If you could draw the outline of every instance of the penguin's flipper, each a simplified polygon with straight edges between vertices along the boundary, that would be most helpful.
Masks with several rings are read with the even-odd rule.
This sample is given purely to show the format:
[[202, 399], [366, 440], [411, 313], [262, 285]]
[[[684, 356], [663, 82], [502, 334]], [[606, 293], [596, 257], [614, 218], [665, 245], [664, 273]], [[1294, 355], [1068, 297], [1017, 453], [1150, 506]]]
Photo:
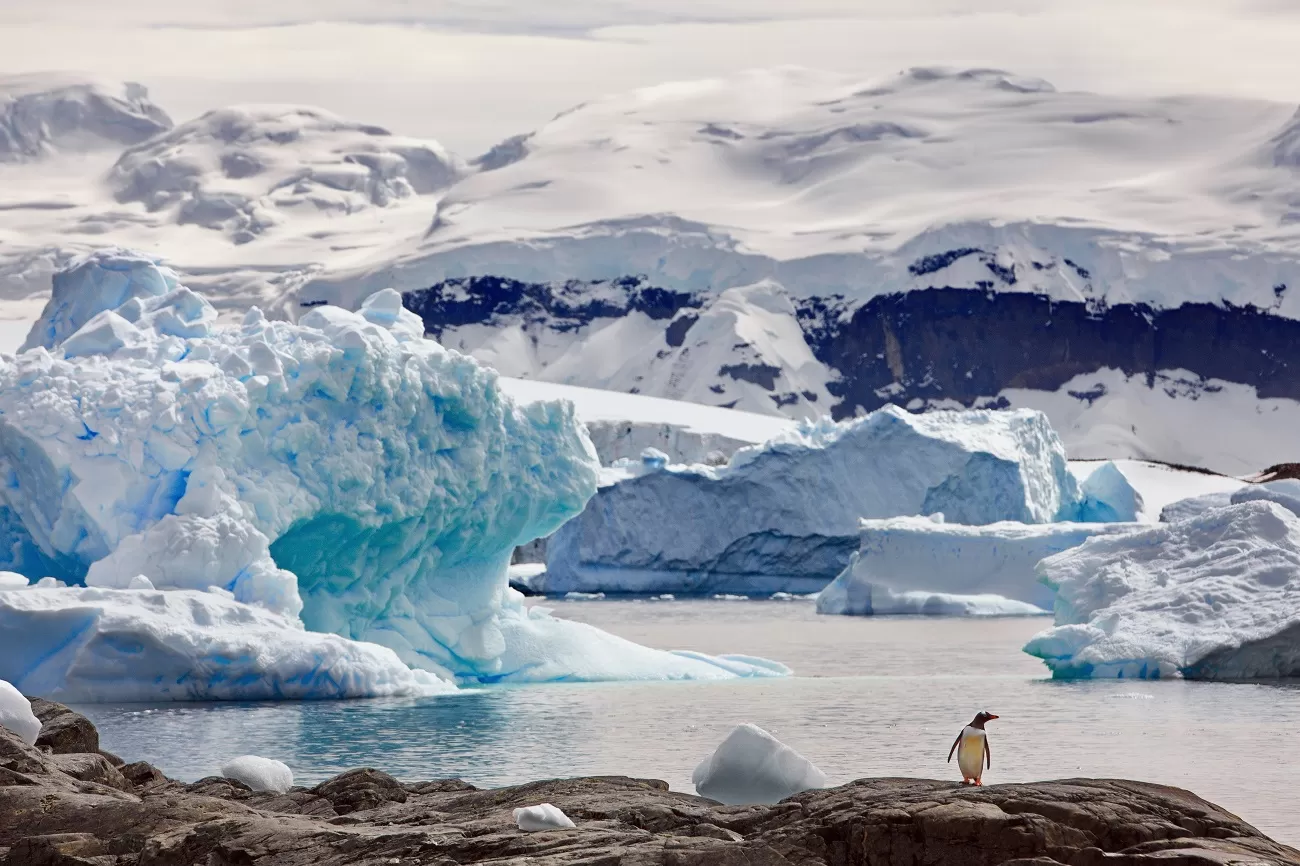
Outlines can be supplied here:
[[962, 733], [959, 733], [950, 750], [948, 757], [947, 762], [951, 762], [952, 757], [962, 738]]
[[984, 742], [984, 746], [986, 763], [987, 768], [991, 769], [991, 746], [986, 735]]

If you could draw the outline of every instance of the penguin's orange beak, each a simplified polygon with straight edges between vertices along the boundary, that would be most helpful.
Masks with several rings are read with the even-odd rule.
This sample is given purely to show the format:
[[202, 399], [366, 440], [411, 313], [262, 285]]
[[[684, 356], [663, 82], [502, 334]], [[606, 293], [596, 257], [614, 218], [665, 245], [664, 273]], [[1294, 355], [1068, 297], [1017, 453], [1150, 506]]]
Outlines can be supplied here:
[[992, 720], [1000, 718], [998, 715], [990, 714], [988, 719]]

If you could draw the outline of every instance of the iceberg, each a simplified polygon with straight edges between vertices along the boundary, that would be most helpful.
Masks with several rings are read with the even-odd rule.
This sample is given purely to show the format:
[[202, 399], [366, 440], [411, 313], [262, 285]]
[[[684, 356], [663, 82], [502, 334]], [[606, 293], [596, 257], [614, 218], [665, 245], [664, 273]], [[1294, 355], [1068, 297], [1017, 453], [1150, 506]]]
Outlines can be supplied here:
[[825, 774], [810, 761], [760, 727], [747, 723], [736, 727], [708, 758], [700, 763], [693, 772], [692, 781], [698, 794], [728, 805], [771, 804], [802, 791], [825, 787], [827, 780]]
[[806, 423], [759, 446], [738, 450], [724, 467], [667, 464], [661, 452], [649, 449], [640, 462], [620, 461], [602, 475], [602, 485], [584, 511], [548, 540], [546, 592], [730, 593], [817, 592], [842, 571], [858, 545], [859, 519], [938, 513], [967, 525], [1011, 521], [1039, 523], [1076, 518], [1083, 501], [1078, 484], [1068, 469], [1062, 444], [1042, 414], [1029, 410], [941, 412], [918, 416], [891, 406], [851, 421]]
[[901, 517], [882, 520], [863, 520], [860, 525], [860, 545], [847, 567], [817, 598], [818, 613], [856, 615], [915, 613], [937, 615], [1031, 615], [1048, 613], [1054, 603], [1054, 590], [1040, 582], [1034, 568], [1042, 558], [1079, 546], [1093, 536], [1118, 534], [1145, 528], [1139, 523], [1100, 524], [1076, 523], [1029, 524], [1001, 522], [978, 526], [952, 524], [926, 517]]
[[[507, 586], [507, 566], [515, 546], [550, 533], [582, 509], [596, 487], [599, 464], [570, 403], [539, 401], [522, 407], [502, 394], [495, 372], [423, 338], [423, 327], [392, 289], [369, 296], [355, 313], [332, 307], [311, 308], [297, 323], [270, 321], [255, 307], [235, 326], [219, 326], [212, 306], [149, 257], [109, 250], [79, 258], [55, 284], [55, 292], [25, 351], [0, 363], [0, 502], [11, 550], [38, 550], [37, 561], [11, 554], [8, 568], [85, 589], [41, 594], [24, 588], [0, 594], [11, 628], [0, 632], [0, 676], [70, 700], [272, 696], [316, 697], [399, 692], [396, 660], [450, 682], [772, 675], [780, 666], [652, 651], [525, 607], [522, 597]], [[187, 607], [171, 643], [160, 640], [153, 618], [165, 606]], [[231, 628], [232, 655], [209, 658], [203, 646], [207, 629]], [[270, 646], [283, 638], [296, 648], [287, 660], [250, 654], [258, 630]], [[18, 634], [43, 634], [50, 657], [24, 652]], [[392, 657], [326, 640], [322, 633], [387, 648]], [[123, 663], [130, 652], [166, 666], [166, 675]], [[302, 668], [317, 653], [328, 666]], [[182, 664], [199, 665], [189, 677], [178, 673]]]
[[34, 746], [43, 725], [33, 713], [29, 700], [10, 683], [0, 678], [0, 725], [19, 736], [29, 746]]
[[1056, 678], [1183, 678], [1224, 680], [1300, 677], [1300, 517], [1272, 501], [1253, 501], [1210, 510], [1188, 519], [1119, 535], [1094, 537], [1078, 547], [1043, 560], [1037, 567], [1045, 582], [1056, 589], [1055, 626], [1035, 636], [1025, 645], [1025, 652], [1044, 660]]
[[221, 768], [221, 776], [241, 782], [256, 792], [286, 793], [293, 785], [293, 775], [291, 770], [284, 762], [252, 755], [246, 755], [232, 759]]
[[1174, 522], [1196, 516], [1214, 508], [1251, 501], [1272, 501], [1295, 513], [1300, 514], [1300, 479], [1283, 479], [1253, 484], [1248, 484], [1233, 491], [1218, 492], [1181, 499], [1163, 508], [1160, 517], [1161, 522]]
[[157, 591], [71, 587], [0, 592], [0, 671], [24, 692], [62, 701], [100, 702], [105, 701], [323, 699], [434, 694], [454, 689], [450, 683], [425, 671], [411, 669], [388, 647], [305, 630], [297, 619], [237, 601], [222, 591], [169, 590]]

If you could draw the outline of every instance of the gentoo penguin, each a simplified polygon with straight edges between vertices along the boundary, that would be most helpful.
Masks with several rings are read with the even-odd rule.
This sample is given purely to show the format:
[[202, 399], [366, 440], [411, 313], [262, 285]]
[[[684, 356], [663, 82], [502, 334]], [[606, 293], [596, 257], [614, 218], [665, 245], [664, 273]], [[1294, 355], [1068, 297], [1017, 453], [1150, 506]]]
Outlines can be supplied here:
[[986, 763], [991, 769], [991, 751], [984, 727], [986, 722], [1000, 717], [982, 710], [959, 734], [950, 750], [947, 762], [951, 762], [954, 751], [958, 756], [958, 765], [963, 777], [963, 784], [982, 785], [982, 773]]

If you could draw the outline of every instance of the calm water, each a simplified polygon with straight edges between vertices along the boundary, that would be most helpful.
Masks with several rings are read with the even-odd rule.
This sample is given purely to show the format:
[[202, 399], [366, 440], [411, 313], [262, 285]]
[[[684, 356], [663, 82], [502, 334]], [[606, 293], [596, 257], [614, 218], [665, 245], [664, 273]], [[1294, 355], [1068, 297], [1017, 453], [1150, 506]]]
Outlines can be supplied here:
[[983, 707], [1003, 717], [989, 726], [994, 761], [985, 782], [1022, 781], [1076, 776], [1127, 777], [1188, 787], [1285, 842], [1300, 845], [1300, 794], [1293, 781], [1300, 764], [1300, 686], [1121, 682], [1056, 683], [1046, 678], [1041, 664], [1018, 651], [1026, 638], [1050, 622], [1046, 619], [819, 618], [807, 602], [689, 601], [546, 602], [561, 616], [582, 620], [651, 646], [755, 654], [787, 662], [798, 674], [790, 679], [707, 683], [581, 684], [487, 689], [427, 699], [275, 704], [104, 705], [79, 707], [99, 725], [106, 747], [130, 760], [147, 759], [174, 777], [190, 780], [215, 773], [225, 758], [247, 752], [278, 758], [291, 765], [299, 782], [310, 784], [348, 768], [370, 764], [409, 780], [454, 776], [488, 787], [556, 776], [619, 774], [665, 779], [676, 789], [690, 791], [690, 770], [737, 723], [751, 720], [813, 759], [835, 783], [865, 776], [898, 775], [957, 778], [944, 759], [957, 731]]

